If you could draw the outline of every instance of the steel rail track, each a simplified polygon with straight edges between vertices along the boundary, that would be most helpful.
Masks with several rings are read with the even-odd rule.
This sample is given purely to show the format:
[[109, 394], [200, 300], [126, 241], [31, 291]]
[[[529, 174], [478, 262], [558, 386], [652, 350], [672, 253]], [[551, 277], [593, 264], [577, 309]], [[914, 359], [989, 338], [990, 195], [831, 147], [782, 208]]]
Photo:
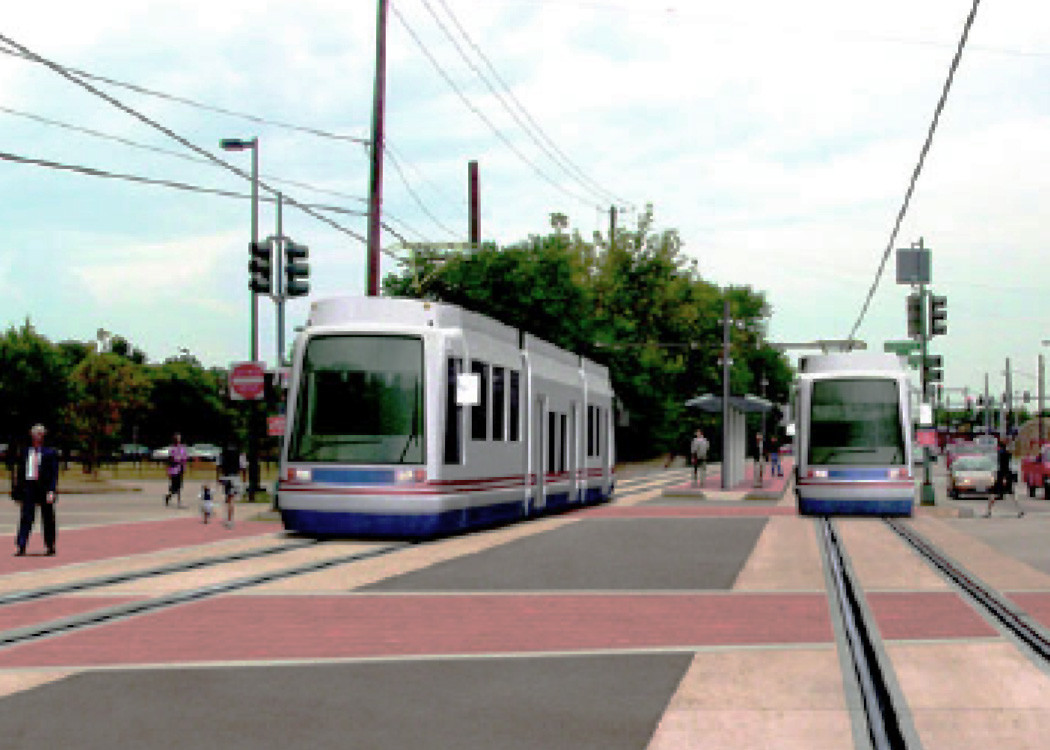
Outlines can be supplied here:
[[842, 624], [862, 700], [873, 750], [903, 750], [907, 745], [874, 646], [875, 636], [866, 623], [858, 597], [858, 592], [846, 568], [846, 554], [830, 519], [826, 516], [821, 519], [821, 528], [827, 558], [830, 564], [835, 597], [842, 617]]
[[[58, 595], [89, 590], [115, 584], [128, 582], [218, 565], [252, 559], [295, 550], [316, 544], [316, 540], [310, 539], [273, 547], [212, 556], [189, 561], [173, 563], [140, 570], [101, 576], [9, 593], [0, 595], [0, 607]], [[113, 558], [105, 558], [93, 562], [104, 562]]]
[[886, 524], [914, 549], [961, 589], [976, 603], [999, 622], [1005, 630], [1024, 643], [1042, 659], [1050, 662], [1050, 640], [1042, 629], [1028, 621], [1025, 615], [1007, 602], [993, 590], [980, 582], [963, 568], [942, 553], [926, 539], [899, 521], [892, 519], [884, 519]]
[[410, 545], [407, 543], [397, 543], [374, 549], [246, 577], [141, 601], [123, 604], [83, 614], [46, 622], [0, 633], [0, 650], [31, 641], [120, 619], [166, 608], [302, 574], [314, 572], [335, 566], [389, 554]]

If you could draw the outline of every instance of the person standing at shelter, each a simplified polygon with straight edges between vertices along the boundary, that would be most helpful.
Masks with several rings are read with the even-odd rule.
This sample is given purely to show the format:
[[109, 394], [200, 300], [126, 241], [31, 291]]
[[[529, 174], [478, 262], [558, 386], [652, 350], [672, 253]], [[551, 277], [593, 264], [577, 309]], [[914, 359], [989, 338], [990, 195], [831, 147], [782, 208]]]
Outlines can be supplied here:
[[1005, 437], [1000, 437], [998, 442], [997, 461], [997, 468], [993, 493], [989, 495], [988, 503], [984, 517], [990, 517], [992, 508], [996, 502], [1003, 500], [1005, 494], [1009, 494], [1018, 512], [1017, 517], [1024, 517], [1024, 512], [1014, 494], [1013, 487], [1013, 476], [1011, 468], [1011, 454], [1008, 448]]
[[770, 435], [767, 449], [770, 462], [770, 466], [771, 476], [783, 477], [783, 472], [780, 460], [780, 447], [778, 439], [775, 433]]
[[690, 458], [693, 468], [693, 485], [698, 484], [698, 479], [701, 486], [706, 480], [707, 458], [710, 445], [708, 440], [704, 436], [701, 429], [697, 429], [690, 447]]
[[169, 505], [173, 494], [177, 500], [177, 507], [182, 509], [181, 493], [188, 457], [187, 448], [181, 443], [181, 434], [175, 433], [173, 437], [173, 443], [169, 448], [167, 472], [169, 480], [169, 489], [165, 497], [165, 505]]
[[43, 525], [43, 533], [47, 556], [56, 554], [56, 534], [55, 505], [57, 498], [57, 484], [59, 469], [58, 455], [55, 449], [42, 445], [46, 431], [43, 425], [37, 424], [30, 429], [31, 445], [16, 459], [12, 496], [21, 505], [19, 525], [16, 538], [16, 556], [24, 556], [36, 513], [36, 507], [40, 506]]

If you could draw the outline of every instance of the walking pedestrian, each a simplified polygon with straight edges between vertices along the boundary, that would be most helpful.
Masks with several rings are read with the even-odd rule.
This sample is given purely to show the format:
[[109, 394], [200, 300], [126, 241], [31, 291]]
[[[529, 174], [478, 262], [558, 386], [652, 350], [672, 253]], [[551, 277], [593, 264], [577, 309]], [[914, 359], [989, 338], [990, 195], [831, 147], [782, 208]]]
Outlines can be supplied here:
[[20, 505], [20, 517], [16, 540], [16, 556], [24, 556], [29, 537], [35, 520], [36, 508], [40, 506], [46, 554], [52, 556], [56, 554], [56, 534], [55, 504], [57, 500], [57, 484], [59, 469], [58, 455], [55, 449], [42, 445], [46, 431], [44, 425], [36, 424], [30, 430], [30, 446], [21, 452], [16, 462], [11, 495]]
[[989, 496], [988, 504], [983, 517], [990, 518], [992, 509], [995, 503], [1002, 500], [1008, 493], [1017, 510], [1017, 518], [1024, 517], [1024, 513], [1014, 493], [1014, 477], [1011, 468], [1011, 455], [1005, 437], [1001, 436], [998, 441], [997, 460], [997, 468], [993, 492]]
[[771, 476], [774, 475], [778, 477], [783, 477], [783, 472], [780, 460], [780, 446], [777, 436], [774, 432], [770, 437], [768, 445], [768, 452], [770, 463]]
[[169, 448], [167, 463], [167, 472], [169, 480], [169, 488], [165, 498], [165, 506], [169, 505], [173, 495], [177, 498], [177, 508], [182, 508], [181, 497], [182, 486], [188, 459], [188, 454], [186, 448], [182, 443], [180, 433], [175, 433], [173, 437], [173, 443]]
[[233, 441], [229, 441], [223, 449], [216, 467], [218, 481], [224, 490], [227, 518], [225, 524], [226, 528], [234, 528], [234, 505], [239, 489], [238, 479], [240, 472], [240, 459], [242, 454]]
[[708, 440], [704, 436], [701, 429], [697, 429], [690, 445], [690, 460], [693, 467], [693, 484], [697, 485], [699, 476], [699, 484], [702, 486], [706, 480], [707, 458], [710, 445]]

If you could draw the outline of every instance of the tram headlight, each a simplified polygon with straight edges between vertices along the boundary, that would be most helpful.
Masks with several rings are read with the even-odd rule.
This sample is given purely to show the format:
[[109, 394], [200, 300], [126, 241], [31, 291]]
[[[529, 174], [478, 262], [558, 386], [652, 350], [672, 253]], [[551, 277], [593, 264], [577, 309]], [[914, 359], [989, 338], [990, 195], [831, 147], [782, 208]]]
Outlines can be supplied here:
[[395, 482], [399, 484], [421, 483], [426, 481], [426, 469], [400, 469], [395, 472]]
[[312, 474], [309, 469], [297, 468], [290, 468], [287, 470], [286, 479], [289, 481], [310, 482], [312, 479]]

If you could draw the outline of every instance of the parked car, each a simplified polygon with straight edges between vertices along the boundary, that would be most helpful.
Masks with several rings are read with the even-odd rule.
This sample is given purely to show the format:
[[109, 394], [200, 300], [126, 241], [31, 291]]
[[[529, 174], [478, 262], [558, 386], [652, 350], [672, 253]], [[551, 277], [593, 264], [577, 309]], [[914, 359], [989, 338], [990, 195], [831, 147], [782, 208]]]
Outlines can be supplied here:
[[997, 466], [995, 456], [987, 454], [967, 454], [957, 456], [954, 460], [948, 474], [948, 493], [950, 497], [958, 499], [962, 493], [989, 495], [994, 489], [995, 479]]
[[1034, 497], [1037, 487], [1043, 487], [1044, 499], [1050, 499], [1050, 444], [1042, 446], [1040, 452], [1029, 459], [1021, 460], [1021, 478], [1027, 485], [1029, 497]]
[[189, 460], [208, 461], [217, 462], [221, 454], [221, 449], [213, 444], [201, 443], [191, 445], [187, 448], [187, 452]]
[[159, 461], [167, 461], [170, 454], [170, 446], [166, 446], [153, 450], [150, 456], [152, 460]]
[[128, 443], [121, 445], [119, 456], [120, 460], [131, 461], [139, 461], [150, 457], [150, 451], [147, 446], [139, 444]]

